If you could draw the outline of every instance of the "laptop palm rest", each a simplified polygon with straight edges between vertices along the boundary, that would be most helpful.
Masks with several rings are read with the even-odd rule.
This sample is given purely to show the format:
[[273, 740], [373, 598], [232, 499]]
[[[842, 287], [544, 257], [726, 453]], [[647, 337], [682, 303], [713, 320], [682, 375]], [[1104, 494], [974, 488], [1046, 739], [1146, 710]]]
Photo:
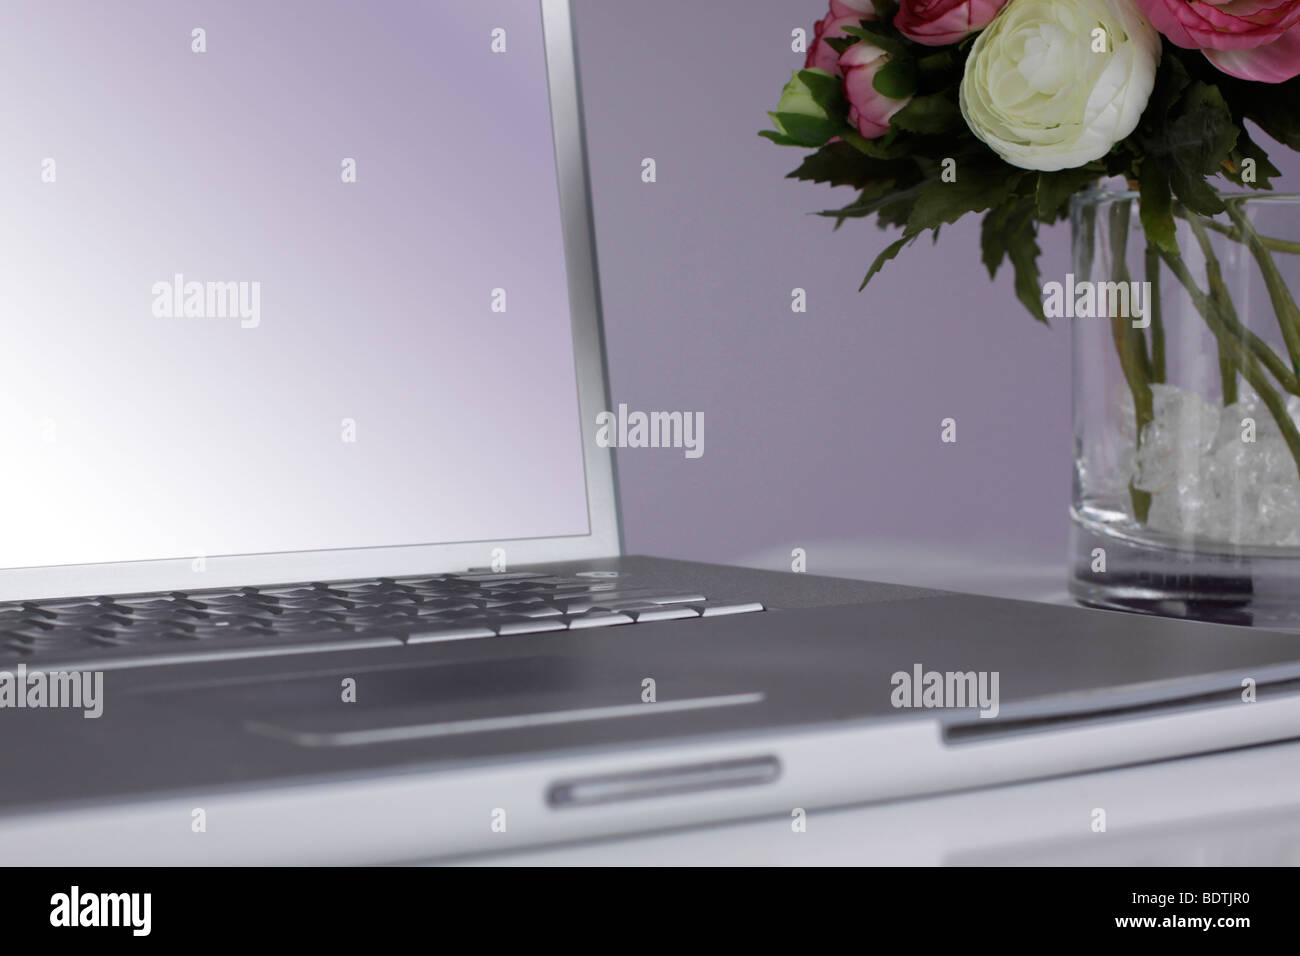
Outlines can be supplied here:
[[244, 725], [249, 732], [286, 741], [300, 746], [323, 747], [342, 747], [419, 740], [503, 731], [538, 729], [596, 721], [658, 717], [723, 707], [738, 707], [760, 703], [765, 699], [762, 692], [741, 694], [704, 696], [662, 702], [649, 707], [645, 703], [598, 705], [578, 708], [548, 709], [494, 716], [413, 722], [394, 718], [365, 720], [345, 719], [332, 715], [323, 719], [293, 719], [267, 722], [247, 721]]
[[657, 722], [704, 712], [751, 707], [765, 700], [762, 690], [720, 688], [715, 681], [673, 679], [671, 696], [649, 693], [634, 673], [620, 673], [567, 656], [543, 654], [524, 658], [446, 662], [416, 666], [336, 669], [303, 675], [274, 675], [243, 681], [154, 688], [148, 694], [153, 704], [167, 708], [183, 701], [190, 710], [237, 715], [246, 732], [304, 747], [346, 747], [463, 737], [506, 731], [564, 731], [580, 725], [653, 719]]

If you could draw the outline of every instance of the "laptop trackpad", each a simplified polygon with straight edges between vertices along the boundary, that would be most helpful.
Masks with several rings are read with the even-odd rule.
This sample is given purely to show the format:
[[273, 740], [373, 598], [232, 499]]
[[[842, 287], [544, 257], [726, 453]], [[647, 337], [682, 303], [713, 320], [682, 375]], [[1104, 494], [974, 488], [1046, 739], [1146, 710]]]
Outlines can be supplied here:
[[602, 673], [601, 666], [567, 657], [543, 655], [519, 659], [328, 670], [294, 677], [272, 676], [241, 681], [154, 688], [150, 693], [158, 703], [179, 703], [227, 717], [236, 713], [247, 732], [307, 747], [342, 747], [459, 737], [500, 731], [565, 730], [600, 722], [689, 717], [693, 713], [745, 709], [763, 701], [764, 694], [751, 687], [726, 688], [679, 673], [670, 683], [670, 692], [649, 694], [640, 676], [630, 673]]

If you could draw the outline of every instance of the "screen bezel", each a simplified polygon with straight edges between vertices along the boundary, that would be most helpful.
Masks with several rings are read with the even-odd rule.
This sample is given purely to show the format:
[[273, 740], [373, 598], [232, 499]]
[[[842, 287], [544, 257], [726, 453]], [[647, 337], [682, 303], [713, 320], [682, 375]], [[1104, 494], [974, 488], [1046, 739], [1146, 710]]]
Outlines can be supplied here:
[[590, 533], [572, 536], [220, 556], [193, 556], [175, 559], [0, 569], [0, 600], [22, 600], [101, 594], [180, 590], [437, 573], [492, 566], [495, 549], [503, 549], [506, 566], [615, 556], [621, 552], [613, 452], [596, 444], [594, 423], [598, 413], [609, 408], [584, 134], [569, 0], [540, 0], [571, 316]]

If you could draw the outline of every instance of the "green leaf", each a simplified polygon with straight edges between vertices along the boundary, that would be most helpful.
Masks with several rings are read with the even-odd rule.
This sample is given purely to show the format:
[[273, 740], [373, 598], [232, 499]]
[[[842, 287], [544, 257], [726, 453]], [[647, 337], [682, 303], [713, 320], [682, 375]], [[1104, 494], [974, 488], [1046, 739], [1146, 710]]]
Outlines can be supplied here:
[[940, 177], [926, 182], [908, 219], [907, 232], [916, 234], [944, 223], [953, 223], [968, 213], [983, 211], [1000, 205], [1011, 194], [1028, 171], [1011, 166], [1001, 161], [973, 157], [959, 162], [956, 182], [944, 182]]
[[870, 281], [883, 267], [889, 261], [895, 258], [902, 249], [917, 237], [905, 235], [888, 245], [874, 260], [859, 287], [858, 291], [862, 291]]
[[839, 122], [826, 118], [798, 113], [777, 112], [769, 114], [778, 128], [784, 132], [788, 138], [795, 140], [800, 145], [814, 147], [824, 145], [827, 141], [840, 132], [841, 126]]
[[872, 5], [876, 14], [877, 20], [884, 23], [892, 23], [899, 7], [897, 0], [872, 0]]
[[963, 121], [958, 107], [949, 95], [941, 93], [915, 97], [889, 120], [891, 125], [897, 129], [926, 134], [937, 134], [961, 127]]
[[881, 203], [877, 213], [877, 225], [883, 229], [901, 227], [905, 227], [922, 192], [924, 184], [914, 184], [904, 191], [897, 191], [885, 201]]
[[[853, 205], [853, 209], [862, 208], [869, 204], [875, 204], [882, 200], [888, 202], [896, 186], [896, 182], [892, 180], [882, 180], [870, 184], [861, 191], [859, 198]], [[838, 230], [849, 217], [841, 217], [836, 220], [834, 229]]]
[[796, 77], [806, 88], [815, 103], [831, 116], [842, 115], [847, 111], [847, 105], [843, 91], [843, 79], [818, 68], [797, 71]]
[[833, 218], [835, 222], [833, 229], [837, 230], [849, 219], [865, 218], [877, 213], [878, 206], [870, 200], [880, 197], [864, 197], [838, 209], [818, 211], [815, 215], [826, 218]]
[[981, 228], [982, 260], [991, 277], [995, 278], [1003, 261], [1010, 257], [1015, 275], [1014, 287], [1017, 298], [1037, 320], [1046, 322], [1042, 299], [1041, 278], [1038, 266], [1040, 250], [1036, 242], [1035, 199], [1028, 196], [1015, 196], [989, 212], [984, 218]]
[[843, 125], [847, 112], [847, 104], [843, 97], [841, 81], [824, 70], [806, 69], [794, 72], [784, 87], [775, 112], [769, 113], [778, 133], [799, 144], [809, 146], [820, 146], [835, 135]]
[[1211, 216], [1222, 212], [1224, 208], [1216, 190], [1206, 182], [1206, 177], [1222, 171], [1223, 163], [1231, 158], [1241, 131], [1220, 89], [1199, 79], [1186, 87], [1163, 129], [1156, 125], [1143, 165], [1158, 164], [1165, 166], [1168, 181], [1174, 195], [1192, 211]]
[[1090, 163], [1081, 167], [1053, 172], [1038, 173], [1036, 189], [1036, 206], [1038, 214], [1044, 220], [1055, 220], [1064, 214], [1072, 196], [1088, 187], [1104, 175], [1105, 169], [1098, 163]]
[[845, 127], [839, 134], [842, 140], [849, 143], [863, 153], [874, 158], [885, 159], [893, 159], [906, 157], [913, 154], [909, 144], [895, 137], [891, 139], [889, 134], [879, 139], [869, 140], [856, 131]]
[[786, 177], [806, 181], [826, 183], [834, 186], [849, 185], [859, 188], [884, 180], [894, 181], [899, 175], [914, 165], [910, 160], [882, 160], [867, 156], [848, 143], [841, 141], [828, 144], [805, 158], [802, 164]]
[[1188, 88], [1179, 104], [1180, 115], [1170, 124], [1168, 147], [1176, 162], [1191, 175], [1198, 173], [1202, 176], [1216, 173], [1235, 147], [1240, 130], [1220, 90], [1216, 87], [1197, 80]]
[[1300, 76], [1281, 84], [1267, 84], [1252, 82], [1243, 82], [1236, 85], [1241, 89], [1240, 105], [1244, 115], [1255, 121], [1267, 135], [1294, 150], [1300, 151]]
[[1036, 320], [1049, 324], [1044, 311], [1041, 276], [1038, 261], [1041, 251], [1036, 241], [1036, 225], [1030, 217], [1023, 226], [1012, 231], [1007, 239], [1008, 253], [1015, 272], [1014, 290], [1017, 298], [1027, 309]]
[[862, 218], [875, 214], [879, 225], [883, 228], [904, 225], [921, 188], [915, 184], [887, 189], [878, 189], [873, 185], [865, 188], [855, 201], [840, 209], [820, 211], [817, 215], [835, 219], [837, 228], [848, 218]]
[[1142, 164], [1139, 177], [1140, 195], [1139, 205], [1141, 222], [1149, 242], [1164, 251], [1174, 255], [1179, 254], [1176, 236], [1176, 227], [1172, 207], [1172, 193], [1167, 172], [1149, 156]]
[[940, 51], [922, 56], [917, 59], [918, 74], [924, 88], [937, 89], [951, 85], [960, 80], [961, 74], [956, 68], [958, 63], [949, 49], [942, 49]]
[[[1189, 209], [1208, 216], [1223, 212], [1223, 204], [1216, 190], [1205, 179], [1224, 171], [1224, 163], [1231, 160], [1242, 129], [1219, 86], [1193, 76], [1203, 70], [1212, 73], [1198, 58], [1185, 64], [1181, 54], [1167, 49], [1157, 82], [1135, 138], [1142, 196], [1141, 215], [1150, 240], [1161, 249], [1176, 253], [1171, 205], [1174, 196]], [[1223, 80], [1231, 91], [1228, 77]]]
[[1182, 62], [1177, 55], [1165, 55], [1158, 70], [1155, 85], [1142, 119], [1144, 126], [1161, 129], [1166, 123], [1171, 111], [1191, 82], [1191, 78]]
[[861, 42], [860, 38], [855, 36], [825, 37], [824, 42], [834, 50], [837, 54], [841, 55], [854, 45]]
[[774, 130], [759, 130], [758, 135], [766, 138], [779, 145], [788, 146], [794, 146], [806, 148], [806, 144], [787, 135]]
[[1007, 243], [1012, 225], [1012, 217], [1019, 219], [1032, 212], [1032, 206], [1016, 199], [1012, 199], [991, 210], [984, 216], [981, 226], [981, 259], [988, 272], [991, 280], [995, 278], [1008, 252]]
[[[1271, 163], [1265, 150], [1251, 139], [1247, 131], [1243, 128], [1231, 157], [1232, 170], [1224, 170], [1224, 175], [1239, 185], [1248, 188], [1272, 190], [1272, 179], [1281, 175], [1281, 171]], [[1243, 177], [1246, 160], [1254, 160], [1254, 182], [1246, 182]]]
[[1203, 175], [1186, 169], [1182, 164], [1175, 163], [1169, 171], [1169, 178], [1173, 193], [1188, 209], [1206, 216], [1213, 216], [1224, 212], [1226, 208], [1216, 189], [1209, 184]]
[[881, 95], [895, 99], [905, 99], [914, 95], [917, 90], [917, 75], [915, 63], [910, 58], [898, 57], [892, 59], [876, 72], [872, 80], [873, 88]]
[[906, 56], [909, 51], [908, 42], [899, 34], [889, 32], [887, 28], [872, 22], [864, 21], [858, 26], [843, 27], [844, 33], [863, 40], [894, 56]]

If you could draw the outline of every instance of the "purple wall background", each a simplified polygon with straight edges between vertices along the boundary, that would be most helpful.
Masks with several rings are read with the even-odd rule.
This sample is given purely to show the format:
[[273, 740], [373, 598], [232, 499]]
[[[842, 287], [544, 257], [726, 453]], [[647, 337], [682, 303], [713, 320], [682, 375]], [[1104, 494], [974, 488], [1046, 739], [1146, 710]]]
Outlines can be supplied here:
[[[891, 237], [870, 223], [848, 223], [838, 232], [810, 211], [845, 204], [853, 192], [783, 180], [803, 154], [757, 138], [784, 82], [803, 59], [790, 51], [790, 30], [810, 27], [826, 8], [820, 0], [662, 0], [653, 4], [575, 0], [613, 399], [635, 409], [696, 410], [705, 412], [705, 455], [696, 461], [663, 450], [624, 451], [619, 458], [626, 542], [630, 551], [720, 561], [832, 539], [905, 540], [987, 553], [992, 560], [1061, 560], [1065, 554], [1071, 469], [1069, 333], [1065, 322], [1049, 329], [1034, 322], [1013, 297], [1009, 270], [991, 282], [979, 262], [977, 217], [946, 228], [936, 247], [924, 239], [901, 254], [861, 295], [856, 290], [870, 260]], [[1069, 264], [1068, 226], [1041, 236], [1043, 274], [1064, 274]], [[1272, 151], [1292, 190], [1300, 176], [1300, 162], [1279, 147]], [[959, 421], [956, 445], [940, 443], [940, 421], [949, 415]], [[792, 314], [789, 293], [796, 286], [808, 289], [808, 313]], [[642, 158], [657, 160], [658, 183], [640, 182]]]

